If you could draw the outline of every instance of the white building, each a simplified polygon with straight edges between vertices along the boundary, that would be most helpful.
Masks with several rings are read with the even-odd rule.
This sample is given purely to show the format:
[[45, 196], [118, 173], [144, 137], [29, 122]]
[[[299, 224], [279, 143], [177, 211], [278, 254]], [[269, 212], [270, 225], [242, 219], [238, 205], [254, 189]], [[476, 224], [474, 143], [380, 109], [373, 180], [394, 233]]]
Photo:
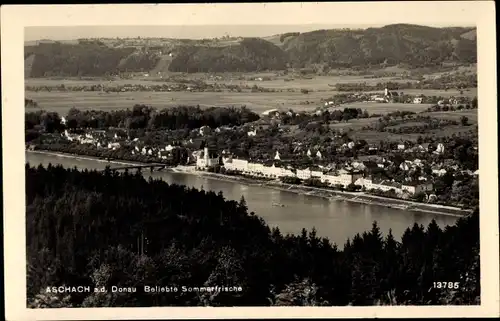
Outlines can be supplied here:
[[274, 159], [276, 160], [280, 160], [281, 159], [280, 156], [279, 151], [276, 151], [276, 153]]
[[387, 180], [383, 180], [378, 182], [376, 182], [369, 178], [365, 178], [357, 182], [358, 184], [363, 186], [368, 190], [381, 190], [385, 192], [392, 190], [394, 190], [397, 194], [401, 194], [402, 193], [401, 184]]
[[321, 178], [323, 176], [323, 172], [319, 170], [311, 170], [311, 177], [314, 178]]
[[259, 163], [248, 163], [247, 168], [247, 170], [250, 174], [255, 175], [263, 175], [264, 171], [264, 165]]
[[413, 103], [416, 104], [421, 104], [423, 100], [423, 97], [416, 97], [413, 99]]
[[341, 170], [337, 172], [339, 173], [333, 174], [335, 173], [326, 174], [322, 175], [321, 180], [322, 182], [326, 182], [330, 185], [341, 185], [345, 187], [349, 186], [348, 185], [356, 183], [363, 176], [362, 173], [358, 172], [342, 170]]
[[320, 159], [322, 158], [322, 155], [320, 151], [318, 150], [316, 154], [316, 157]]
[[297, 169], [296, 174], [296, 176], [300, 179], [305, 180], [311, 178], [311, 170], [308, 168], [304, 169]]
[[432, 191], [433, 189], [433, 184], [429, 182], [419, 181], [421, 182], [410, 184], [403, 184], [401, 187], [402, 191], [405, 191], [412, 195], [414, 195], [423, 192]]
[[229, 158], [224, 158], [223, 161], [224, 166], [227, 170], [231, 170], [243, 172], [248, 172], [249, 170], [249, 164], [247, 160], [241, 159], [234, 159], [231, 157], [227, 157]]
[[219, 160], [219, 156], [210, 153], [207, 147], [205, 147], [203, 151], [197, 159], [196, 166], [197, 168], [202, 170], [205, 169], [212, 167], [218, 164]]

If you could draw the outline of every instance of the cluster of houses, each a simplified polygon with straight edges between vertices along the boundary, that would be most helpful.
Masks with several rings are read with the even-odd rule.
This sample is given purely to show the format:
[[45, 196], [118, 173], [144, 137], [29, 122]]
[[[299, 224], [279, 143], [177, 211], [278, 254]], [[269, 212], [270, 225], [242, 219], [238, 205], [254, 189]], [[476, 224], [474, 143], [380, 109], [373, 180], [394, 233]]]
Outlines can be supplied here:
[[[317, 165], [304, 168], [295, 168], [282, 162], [280, 153], [276, 151], [274, 158], [262, 163], [231, 156], [223, 150], [221, 157], [218, 152], [205, 148], [201, 150], [197, 150], [189, 154], [188, 162], [195, 162], [197, 170], [206, 170], [221, 164], [225, 169], [248, 175], [269, 178], [295, 177], [302, 180], [317, 179], [331, 186], [341, 186], [345, 188], [352, 184], [360, 186], [367, 190], [393, 191], [397, 194], [413, 195], [422, 192], [429, 192], [433, 190], [432, 180], [420, 175], [412, 175], [416, 170], [424, 168], [425, 162], [419, 159], [409, 160], [396, 164], [382, 157], [361, 161], [354, 161], [343, 164], [337, 164], [326, 166]], [[90, 144], [102, 149], [115, 150], [126, 148], [133, 155], [145, 155], [164, 160], [169, 159], [172, 155], [172, 151], [177, 147], [170, 144], [164, 147], [148, 147], [137, 138], [133, 139], [122, 137], [116, 134], [112, 135], [103, 130], [92, 130], [82, 134], [71, 134], [67, 130], [61, 135], [68, 140], [83, 144]], [[397, 166], [402, 171], [407, 173], [401, 183], [385, 179], [377, 179], [376, 174]], [[444, 176], [450, 169], [455, 172], [459, 169], [457, 165], [449, 164], [430, 164], [433, 176]], [[419, 144], [413, 145], [400, 142], [395, 148], [400, 152], [428, 150], [426, 144]], [[319, 149], [307, 149], [305, 153], [308, 157], [320, 160], [323, 156]], [[440, 143], [435, 148], [434, 153], [443, 153], [445, 148], [444, 144]], [[212, 131], [206, 127], [202, 127], [198, 130], [202, 137]], [[338, 148], [353, 148], [355, 143], [351, 141]], [[257, 133], [256, 129], [247, 130], [247, 136], [253, 136]], [[478, 171], [466, 174], [473, 175], [478, 175]], [[192, 139], [188, 141], [193, 143]]]
[[[376, 93], [351, 93], [340, 103], [361, 102], [367, 102], [390, 103], [400, 102], [416, 104], [431, 103], [428, 98], [421, 94], [413, 95], [409, 95], [386, 88], [385, 87], [384, 92]], [[453, 96], [447, 99], [442, 99], [438, 101], [433, 100], [432, 102], [436, 103], [440, 106], [453, 106], [464, 105], [470, 103], [470, 99], [466, 97], [455, 97]], [[324, 107], [338, 107], [340, 106], [339, 102], [329, 101], [324, 102]]]
[[[215, 152], [207, 148], [197, 153], [196, 170], [205, 170], [218, 165], [222, 165], [225, 169], [247, 175], [266, 178], [296, 177], [302, 180], [313, 179], [317, 179], [330, 186], [341, 186], [345, 188], [352, 184], [363, 187], [367, 190], [379, 190], [386, 191], [393, 190], [397, 194], [405, 194], [413, 195], [423, 192], [431, 192], [433, 189], [433, 184], [424, 177], [421, 177], [417, 180], [408, 180], [401, 183], [390, 180], [378, 180], [370, 176], [364, 177], [364, 169], [369, 166], [369, 162], [354, 162], [345, 166], [341, 169], [333, 169], [320, 166], [312, 166], [300, 169], [296, 169], [289, 165], [280, 165], [275, 162], [260, 163], [228, 156], [220, 156]], [[416, 161], [403, 163], [408, 171], [416, 167], [421, 165], [421, 161], [417, 160]], [[380, 165], [375, 163], [376, 167], [384, 168], [386, 165], [383, 161]], [[276, 152], [274, 160], [280, 160], [279, 152]]]
[[354, 183], [357, 185], [364, 186], [368, 190], [381, 190], [385, 192], [393, 189], [395, 193], [399, 195], [406, 193], [413, 195], [423, 192], [433, 192], [433, 183], [426, 181], [413, 181], [401, 183], [390, 180], [376, 180], [369, 177], [367, 178], [360, 178]]
[[62, 136], [69, 141], [76, 142], [80, 144], [88, 144], [96, 146], [99, 149], [118, 150], [126, 145], [133, 148], [130, 155], [144, 155], [153, 156], [165, 160], [169, 158], [172, 154], [171, 152], [178, 147], [169, 144], [164, 147], [148, 147], [141, 143], [138, 138], [131, 139], [124, 139], [120, 137], [115, 133], [113, 137], [111, 138], [107, 136], [106, 131], [102, 130], [95, 130], [82, 134], [70, 134], [66, 129]]

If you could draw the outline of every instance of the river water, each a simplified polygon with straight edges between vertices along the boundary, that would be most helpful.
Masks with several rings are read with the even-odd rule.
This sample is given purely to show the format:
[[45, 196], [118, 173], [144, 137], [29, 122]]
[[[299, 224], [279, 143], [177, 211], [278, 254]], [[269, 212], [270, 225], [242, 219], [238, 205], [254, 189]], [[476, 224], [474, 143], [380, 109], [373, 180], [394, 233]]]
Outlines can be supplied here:
[[[265, 220], [268, 225], [272, 227], [278, 226], [282, 233], [300, 233], [303, 227], [309, 230], [315, 227], [319, 236], [326, 237], [342, 248], [347, 238], [351, 238], [357, 233], [361, 233], [372, 228], [372, 221], [377, 221], [382, 233], [386, 235], [391, 228], [395, 238], [400, 239], [405, 229], [417, 222], [425, 227], [434, 219], [441, 228], [456, 223], [457, 217], [420, 212], [408, 211], [374, 205], [361, 204], [339, 200], [330, 201], [319, 197], [303, 195], [256, 186], [248, 186], [235, 182], [230, 182], [192, 174], [167, 172], [151, 172], [144, 170], [144, 176], [149, 177], [160, 178], [169, 183], [174, 183], [217, 192], [222, 191], [225, 199], [238, 200], [244, 195], [249, 211], [253, 211]], [[73, 168], [104, 169], [108, 164], [107, 162], [89, 159], [79, 159], [63, 156], [26, 152], [26, 161], [32, 166], [55, 164]], [[271, 206], [274, 203], [284, 204], [284, 207]], [[111, 164], [111, 167], [124, 166], [117, 164]]]

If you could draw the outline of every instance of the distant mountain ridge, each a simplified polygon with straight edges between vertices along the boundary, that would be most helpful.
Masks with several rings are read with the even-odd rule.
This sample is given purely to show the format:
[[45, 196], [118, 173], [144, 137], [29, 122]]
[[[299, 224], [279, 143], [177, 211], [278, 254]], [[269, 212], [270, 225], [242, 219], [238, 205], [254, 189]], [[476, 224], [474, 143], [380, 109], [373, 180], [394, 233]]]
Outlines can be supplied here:
[[229, 38], [197, 40], [161, 39], [119, 39], [83, 40], [68, 42], [37, 41], [25, 45], [25, 59], [30, 61], [26, 75], [32, 77], [61, 76], [99, 76], [117, 74], [121, 72], [155, 71], [192, 72], [249, 72], [271, 70], [283, 70], [287, 68], [306, 68], [312, 65], [322, 65], [330, 68], [341, 67], [357, 67], [403, 63], [414, 67], [437, 64], [451, 61], [463, 63], [475, 63], [477, 58], [476, 28], [466, 27], [456, 27], [440, 28], [406, 24], [394, 24], [379, 28], [357, 29], [339, 29], [319, 30], [303, 33], [293, 32], [262, 38]]

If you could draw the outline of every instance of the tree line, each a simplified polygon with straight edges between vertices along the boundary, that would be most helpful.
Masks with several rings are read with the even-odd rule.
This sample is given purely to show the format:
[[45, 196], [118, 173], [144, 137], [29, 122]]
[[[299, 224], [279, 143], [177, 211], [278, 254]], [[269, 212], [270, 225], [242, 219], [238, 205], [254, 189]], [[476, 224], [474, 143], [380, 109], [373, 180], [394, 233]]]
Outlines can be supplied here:
[[203, 126], [214, 128], [222, 126], [238, 126], [248, 122], [258, 120], [259, 116], [245, 107], [237, 108], [233, 107], [227, 108], [214, 107], [203, 109], [198, 106], [182, 106], [160, 110], [144, 105], [137, 104], [132, 109], [107, 111], [97, 110], [88, 110], [82, 111], [75, 108], [70, 109], [65, 118], [66, 124], [61, 123], [61, 117], [55, 112], [47, 112], [42, 110], [34, 112], [25, 113], [25, 128], [29, 130], [33, 129], [37, 126], [42, 126], [47, 133], [64, 130], [64, 128], [71, 129], [83, 128], [106, 129], [110, 127], [129, 129], [156, 129], [160, 128], [173, 130], [180, 129], [192, 129], [199, 128]]
[[[371, 230], [356, 235], [340, 247], [312, 231], [303, 230], [297, 235], [283, 234], [276, 228], [270, 229], [259, 216], [249, 210], [243, 197], [239, 202], [226, 200], [222, 194], [175, 185], [170, 185], [160, 180], [146, 179], [140, 174], [120, 173], [67, 169], [60, 166], [32, 167], [26, 163], [27, 297], [29, 307], [68, 307], [214, 306], [325, 305], [405, 305], [480, 304], [478, 212], [442, 230], [434, 220], [426, 227], [416, 224], [406, 230], [399, 241], [391, 233], [383, 237], [375, 221]], [[242, 286], [243, 292], [198, 293], [186, 292], [150, 294], [140, 290], [142, 286], [158, 284], [176, 286]], [[114, 285], [126, 287], [138, 286], [138, 293], [79, 293], [68, 295], [46, 294], [46, 287], [52, 285], [107, 287]], [[435, 281], [458, 282], [459, 289], [435, 288]]]

